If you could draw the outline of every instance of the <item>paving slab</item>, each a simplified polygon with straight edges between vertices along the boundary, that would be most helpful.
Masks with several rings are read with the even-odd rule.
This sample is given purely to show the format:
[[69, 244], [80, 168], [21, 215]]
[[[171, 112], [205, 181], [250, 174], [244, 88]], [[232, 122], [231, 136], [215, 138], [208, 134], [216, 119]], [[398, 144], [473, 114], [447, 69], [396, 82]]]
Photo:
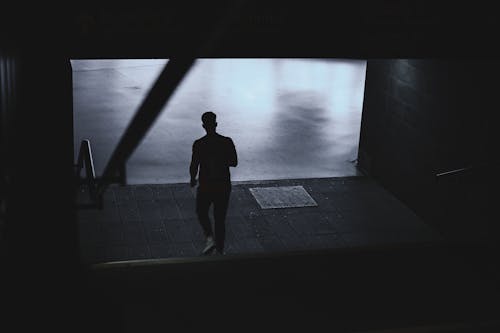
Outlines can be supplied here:
[[317, 206], [317, 204], [314, 200], [301, 185], [297, 186], [288, 186], [266, 187], [253, 187], [248, 189], [262, 209], [287, 208]]
[[[441, 239], [438, 233], [426, 224], [412, 211], [383, 188], [367, 177], [291, 179], [253, 182], [234, 182], [226, 224], [226, 254], [244, 254], [265, 252], [328, 249], [384, 245], [388, 244], [434, 242]], [[166, 258], [200, 256], [204, 245], [204, 237], [195, 212], [195, 191], [186, 184], [153, 184], [149, 185], [112, 185], [108, 191], [109, 200], [105, 202], [103, 209], [83, 209], [79, 211], [79, 232], [82, 256], [85, 262], [91, 263], [138, 258]], [[261, 208], [251, 189], [280, 188], [300, 188], [315, 202], [314, 206], [268, 208]]]

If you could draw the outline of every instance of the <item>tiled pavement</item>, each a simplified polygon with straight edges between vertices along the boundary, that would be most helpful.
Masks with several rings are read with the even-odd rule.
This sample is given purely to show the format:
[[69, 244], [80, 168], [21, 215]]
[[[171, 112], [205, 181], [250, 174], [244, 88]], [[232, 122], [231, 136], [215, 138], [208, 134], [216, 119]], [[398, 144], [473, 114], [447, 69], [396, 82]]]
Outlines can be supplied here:
[[[98, 327], [107, 332], [205, 331], [213, 327], [219, 332], [250, 331], [272, 331], [391, 332], [413, 331], [498, 332], [499, 290], [497, 269], [490, 269], [491, 264], [498, 261], [484, 248], [441, 242], [437, 234], [390, 194], [368, 178], [331, 178], [327, 179], [286, 180], [234, 184], [228, 219], [228, 255], [195, 260], [183, 260], [192, 256], [199, 256], [203, 241], [194, 211], [195, 196], [187, 184], [112, 187], [107, 193], [104, 210], [80, 210], [81, 246], [84, 259], [89, 263], [128, 259], [181, 257], [181, 260], [159, 260], [91, 265], [89, 287], [86, 291], [90, 312], [83, 324], [88, 332]], [[262, 210], [249, 192], [252, 186], [302, 185], [317, 203], [318, 207]], [[458, 330], [432, 329], [425, 325], [450, 325], [458, 325]], [[307, 250], [337, 248], [333, 251], [301, 251], [284, 255], [275, 251]], [[494, 325], [482, 331], [477, 326], [493, 319]], [[473, 323], [469, 331], [460, 325]]]
[[[226, 223], [226, 255], [268, 252], [383, 245], [404, 242], [431, 242], [440, 239], [439, 235], [393, 196], [369, 178], [362, 177], [330, 178], [234, 183]], [[195, 212], [195, 192], [186, 184], [168, 184], [164, 185], [112, 185], [105, 194], [103, 209], [79, 209], [80, 248], [83, 261], [90, 264], [108, 261], [199, 256], [205, 242]], [[261, 209], [248, 188], [262, 186], [286, 186], [302, 185], [317, 203], [317, 207]], [[87, 195], [82, 188], [80, 201]]]

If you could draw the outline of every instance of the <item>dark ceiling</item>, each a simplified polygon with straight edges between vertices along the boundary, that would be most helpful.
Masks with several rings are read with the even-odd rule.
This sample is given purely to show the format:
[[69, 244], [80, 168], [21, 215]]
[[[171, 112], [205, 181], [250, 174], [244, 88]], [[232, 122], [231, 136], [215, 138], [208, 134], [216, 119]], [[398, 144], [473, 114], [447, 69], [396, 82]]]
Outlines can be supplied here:
[[[2, 11], [2, 44], [39, 50], [57, 50], [72, 58], [166, 58], [178, 55], [202, 57], [345, 57], [352, 58], [407, 57], [431, 57], [496, 56], [496, 42], [497, 15], [492, 2], [480, 1], [470, 2], [389, 0], [311, 1], [298, 2], [287, 1], [242, 1], [240, 6], [234, 6], [235, 1], [177, 2], [166, 2], [161, 5], [147, 5], [143, 3], [132, 5], [101, 5], [93, 7], [85, 3], [73, 6], [33, 9], [17, 8], [11, 11]], [[218, 32], [212, 40], [214, 30]]]

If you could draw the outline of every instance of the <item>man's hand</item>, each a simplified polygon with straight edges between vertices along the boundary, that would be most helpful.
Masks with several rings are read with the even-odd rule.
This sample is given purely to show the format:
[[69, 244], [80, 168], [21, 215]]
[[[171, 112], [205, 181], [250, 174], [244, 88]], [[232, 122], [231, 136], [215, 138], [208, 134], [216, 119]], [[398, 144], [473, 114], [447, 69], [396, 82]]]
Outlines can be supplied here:
[[197, 185], [197, 180], [195, 179], [191, 179], [190, 184], [191, 187], [193, 187]]

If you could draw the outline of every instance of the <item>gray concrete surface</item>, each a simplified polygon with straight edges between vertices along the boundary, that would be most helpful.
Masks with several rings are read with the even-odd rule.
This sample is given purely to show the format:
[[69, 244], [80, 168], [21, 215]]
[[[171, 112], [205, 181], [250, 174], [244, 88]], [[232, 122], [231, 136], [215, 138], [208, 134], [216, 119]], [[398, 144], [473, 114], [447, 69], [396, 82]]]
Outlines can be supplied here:
[[[238, 150], [240, 165], [232, 171], [233, 181], [350, 176], [359, 174], [352, 161], [357, 158], [366, 66], [366, 60], [289, 59], [199, 59], [181, 84], [157, 121], [128, 162], [128, 182], [132, 184], [154, 184], [188, 182], [188, 171], [192, 142], [204, 134], [200, 119], [202, 113], [209, 110], [218, 113], [219, 133], [232, 137]], [[74, 123], [76, 149], [82, 139], [89, 139], [92, 144], [97, 175], [101, 173], [127, 125], [167, 60], [155, 59], [130, 60], [73, 60]]]
[[[426, 224], [402, 203], [372, 180], [364, 177], [304, 179], [237, 183], [233, 185], [226, 225], [226, 254], [231, 255], [327, 249], [435, 242], [441, 240], [440, 235]], [[79, 231], [82, 257], [86, 263], [93, 263], [122, 260], [183, 257], [198, 257], [206, 243], [195, 212], [195, 196], [188, 184], [141, 185], [113, 186], [105, 193], [104, 210], [79, 210]], [[303, 186], [318, 205], [311, 207], [262, 209], [250, 192], [249, 187]], [[79, 200], [85, 200], [87, 194], [82, 192]]]

